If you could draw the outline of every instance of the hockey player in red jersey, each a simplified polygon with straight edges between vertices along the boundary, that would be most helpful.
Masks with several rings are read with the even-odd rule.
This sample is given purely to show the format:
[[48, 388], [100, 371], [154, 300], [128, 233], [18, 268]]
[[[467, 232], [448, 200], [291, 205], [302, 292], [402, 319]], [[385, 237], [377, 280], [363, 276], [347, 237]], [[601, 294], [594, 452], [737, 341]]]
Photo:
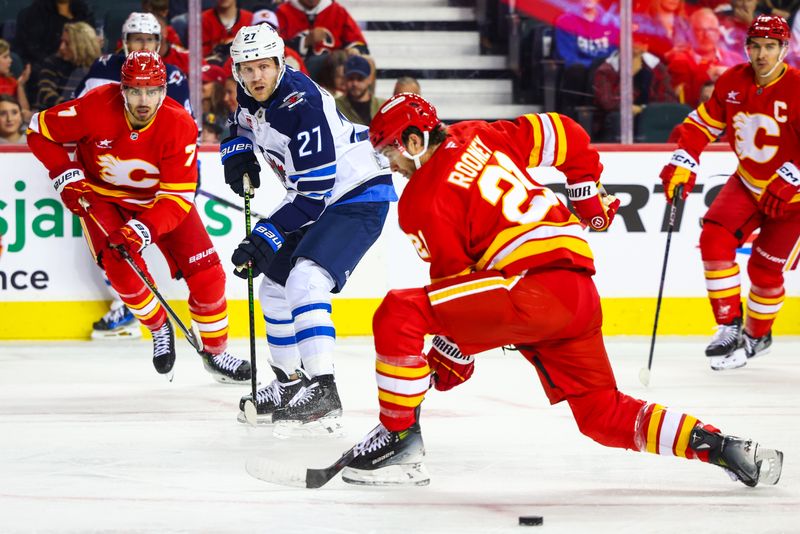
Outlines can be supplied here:
[[[166, 70], [157, 52], [139, 51], [129, 55], [122, 67], [121, 83], [102, 86], [78, 98], [33, 115], [28, 132], [28, 143], [35, 156], [48, 168], [54, 186], [67, 208], [81, 217], [87, 242], [98, 264], [104, 268], [113, 287], [138, 319], [153, 335], [153, 363], [158, 373], [170, 375], [175, 359], [174, 332], [163, 307], [123, 258], [117, 248], [124, 247], [146, 273], [141, 251], [150, 244], [156, 244], [169, 264], [173, 276], [185, 279], [189, 289], [189, 310], [204, 346], [201, 353], [206, 369], [220, 382], [242, 382], [250, 379], [250, 364], [227, 353], [227, 306], [225, 296], [225, 274], [193, 201], [197, 180], [196, 149], [197, 129], [193, 120], [183, 107], [166, 95]], [[75, 161], [71, 160], [65, 143], [77, 143]]]
[[[783, 453], [728, 435], [688, 414], [627, 396], [619, 391], [603, 344], [601, 303], [592, 280], [594, 262], [582, 225], [603, 231], [612, 222], [620, 201], [604, 194], [600, 184], [601, 162], [586, 133], [572, 119], [553, 113], [524, 115], [513, 121], [463, 122], [446, 127], [438, 121], [435, 109], [420, 96], [403, 92], [385, 102], [370, 126], [370, 140], [389, 159], [392, 169], [410, 178], [398, 204], [399, 224], [413, 242], [421, 258], [430, 263], [431, 284], [426, 287], [388, 291], [373, 319], [381, 424], [355, 447], [356, 457], [343, 472], [344, 481], [360, 484], [426, 484], [429, 478], [422, 462], [424, 455], [418, 409], [432, 380], [436, 389], [448, 389], [465, 381], [472, 373], [475, 353], [502, 346], [515, 346], [534, 367], [551, 404], [567, 400], [581, 432], [603, 445], [700, 460], [725, 467], [746, 485], [778, 482]], [[540, 185], [525, 168], [551, 165], [566, 175], [568, 195], [578, 216], [573, 215], [551, 190]], [[423, 354], [424, 335], [438, 335], [428, 355]]]
[[[796, 90], [800, 82], [800, 71], [783, 63], [789, 49], [790, 31], [786, 21], [776, 15], [760, 15], [750, 25], [746, 46], [749, 62], [729, 69], [718, 79], [711, 99], [694, 110], [677, 130], [679, 147], [661, 173], [667, 199], [671, 203], [676, 186], [683, 186], [683, 199], [688, 196], [695, 184], [700, 152], [726, 129], [729, 143], [740, 162], [704, 216], [700, 244], [708, 294], [718, 331], [706, 349], [712, 369], [723, 370], [745, 366], [749, 359], [767, 352], [772, 344], [771, 328], [784, 300], [784, 273], [796, 269], [800, 255], [800, 137], [800, 99]], [[746, 305], [747, 311], [744, 325], [740, 293], [740, 269], [735, 260], [736, 249], [759, 227], [760, 232], [753, 243], [753, 251], [747, 266], [751, 286]]]

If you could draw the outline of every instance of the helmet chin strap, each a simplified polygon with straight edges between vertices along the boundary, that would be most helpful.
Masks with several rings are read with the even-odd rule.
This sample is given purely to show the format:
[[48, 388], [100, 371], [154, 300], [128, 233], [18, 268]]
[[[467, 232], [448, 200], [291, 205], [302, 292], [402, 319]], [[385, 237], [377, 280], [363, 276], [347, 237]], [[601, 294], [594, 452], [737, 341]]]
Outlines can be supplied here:
[[429, 132], [423, 132], [423, 147], [418, 153], [413, 155], [409, 153], [407, 149], [400, 152], [405, 157], [413, 161], [417, 170], [419, 170], [422, 165], [420, 161], [421, 156], [427, 151], [429, 143]]
[[[757, 75], [763, 78], [766, 78], [772, 75], [772, 74], [783, 62], [785, 58], [788, 53], [789, 48], [788, 44], [782, 45], [782, 49], [777, 62], [767, 73], [763, 74], [759, 74]], [[749, 63], [754, 67], [752, 58]]]

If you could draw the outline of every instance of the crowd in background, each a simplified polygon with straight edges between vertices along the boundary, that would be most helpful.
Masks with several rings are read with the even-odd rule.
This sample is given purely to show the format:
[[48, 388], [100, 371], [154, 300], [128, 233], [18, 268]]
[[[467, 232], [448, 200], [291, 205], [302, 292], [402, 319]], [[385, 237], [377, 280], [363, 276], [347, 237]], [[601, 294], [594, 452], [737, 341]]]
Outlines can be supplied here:
[[[214, 0], [201, 14], [202, 36], [202, 110], [194, 110], [202, 115], [201, 143], [217, 143], [227, 135], [227, 118], [237, 107], [236, 84], [232, 76], [229, 49], [236, 32], [243, 26], [269, 24], [279, 32], [286, 44], [286, 65], [308, 74], [335, 97], [340, 111], [352, 121], [367, 125], [383, 101], [375, 96], [376, 67], [359, 25], [342, 5], [330, 0], [289, 0], [282, 2], [247, 1], [247, 10], [236, 0]], [[103, 61], [104, 53], [112, 54], [121, 52], [120, 27], [125, 18], [100, 16], [87, 0], [32, 0], [29, 6], [21, 8], [12, 24], [4, 23], [3, 34], [8, 40], [0, 39], [0, 143], [25, 143], [24, 131], [32, 114], [77, 96], [75, 91], [95, 61]], [[187, 7], [185, 2], [170, 0], [141, 0], [141, 7], [132, 10], [154, 14], [161, 25], [160, 53], [165, 63], [187, 73], [189, 64]], [[420, 87], [416, 80], [404, 78], [403, 87]]]
[[[774, 14], [787, 18], [793, 30], [792, 48], [786, 62], [796, 67], [800, 61], [798, 51], [800, 20], [795, 16], [800, 0], [633, 0], [633, 33], [633, 111], [635, 129], [639, 115], [652, 103], [679, 103], [687, 111], [708, 99], [719, 76], [730, 67], [747, 61], [745, 46], [747, 28], [759, 14]], [[592, 132], [595, 139], [603, 141], [618, 141], [619, 134], [620, 81], [619, 76], [619, 3], [605, 0], [576, 0], [564, 3], [564, 12], [553, 21], [553, 57], [563, 63], [560, 86], [566, 89], [565, 109], [559, 110], [569, 113], [575, 102], [594, 105]]]

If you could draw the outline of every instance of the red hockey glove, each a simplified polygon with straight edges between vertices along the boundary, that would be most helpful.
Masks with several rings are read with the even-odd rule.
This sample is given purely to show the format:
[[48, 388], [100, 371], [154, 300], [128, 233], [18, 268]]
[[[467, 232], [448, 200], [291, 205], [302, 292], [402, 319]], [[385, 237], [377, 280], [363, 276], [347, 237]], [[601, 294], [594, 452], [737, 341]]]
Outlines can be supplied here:
[[56, 176], [52, 176], [54, 189], [60, 194], [65, 206], [72, 212], [80, 216], [86, 215], [85, 209], [79, 204], [79, 199], [83, 197], [91, 204], [94, 193], [86, 181], [82, 168], [76, 166], [67, 169]]
[[151, 233], [147, 226], [137, 219], [130, 219], [126, 224], [109, 234], [108, 240], [112, 247], [123, 247], [129, 251], [137, 253], [140, 252], [151, 243], [152, 239]]
[[765, 214], [770, 217], [778, 217], [784, 213], [788, 204], [794, 196], [800, 193], [800, 171], [794, 163], [790, 162], [786, 162], [777, 170], [774, 176], [764, 189], [760, 201], [760, 207]]
[[436, 335], [433, 339], [433, 345], [427, 355], [428, 364], [431, 369], [435, 388], [440, 391], [446, 391], [468, 380], [474, 371], [474, 356], [462, 354], [457, 345], [445, 336]]
[[672, 202], [675, 188], [679, 185], [683, 184], [682, 199], [686, 199], [688, 195], [694, 187], [696, 180], [696, 172], [699, 167], [698, 163], [692, 156], [682, 149], [678, 149], [673, 154], [669, 163], [661, 170], [660, 177], [664, 187], [664, 191], [668, 202]]
[[606, 230], [611, 223], [620, 205], [620, 201], [612, 195], [608, 195], [603, 191], [598, 190], [597, 184], [591, 180], [579, 183], [566, 185], [567, 194], [574, 207], [576, 213], [584, 224], [598, 231]]

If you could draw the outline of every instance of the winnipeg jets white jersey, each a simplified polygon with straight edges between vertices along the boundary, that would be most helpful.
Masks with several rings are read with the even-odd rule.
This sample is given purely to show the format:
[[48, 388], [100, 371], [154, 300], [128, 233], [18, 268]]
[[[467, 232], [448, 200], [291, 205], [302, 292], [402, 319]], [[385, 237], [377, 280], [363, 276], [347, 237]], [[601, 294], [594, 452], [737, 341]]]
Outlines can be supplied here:
[[266, 102], [260, 103], [248, 96], [240, 86], [238, 92], [239, 107], [233, 117], [232, 135], [241, 135], [253, 141], [287, 189], [287, 195], [270, 218], [289, 232], [314, 222], [329, 205], [347, 202], [397, 201], [387, 161], [373, 150], [368, 138], [368, 128], [353, 124], [338, 112], [333, 97], [304, 74], [287, 67], [284, 76], [273, 94]]

